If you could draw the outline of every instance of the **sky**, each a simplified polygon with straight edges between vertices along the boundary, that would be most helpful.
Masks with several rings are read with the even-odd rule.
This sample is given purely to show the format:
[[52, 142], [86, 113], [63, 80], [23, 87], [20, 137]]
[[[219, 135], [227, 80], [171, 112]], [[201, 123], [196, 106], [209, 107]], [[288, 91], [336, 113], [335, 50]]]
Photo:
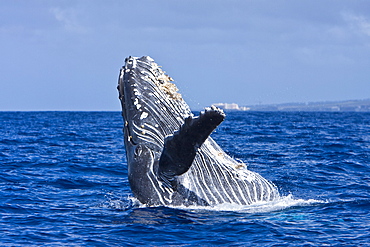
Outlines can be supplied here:
[[370, 98], [370, 1], [366, 0], [223, 0], [129, 0], [106, 0], [102, 1], [80, 0], [0, 0], [0, 111], [78, 110], [87, 111], [121, 111], [117, 90], [118, 75], [126, 57], [149, 55], [173, 78], [183, 97], [194, 111], [220, 102], [244, 105], [345, 100]]

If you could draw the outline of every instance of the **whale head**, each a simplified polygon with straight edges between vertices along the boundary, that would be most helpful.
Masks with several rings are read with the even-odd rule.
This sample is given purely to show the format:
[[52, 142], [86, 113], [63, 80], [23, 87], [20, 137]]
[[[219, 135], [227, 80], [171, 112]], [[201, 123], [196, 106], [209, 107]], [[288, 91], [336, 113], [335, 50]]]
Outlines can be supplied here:
[[184, 123], [184, 119], [192, 115], [189, 107], [182, 98], [175, 84], [170, 82], [174, 80], [167, 75], [154, 61], [150, 56], [144, 56], [140, 58], [134, 57], [127, 57], [125, 64], [120, 71], [118, 89], [122, 107], [122, 112], [125, 123], [125, 133], [127, 134], [126, 143], [132, 146], [145, 143], [149, 145], [159, 145], [163, 147], [163, 143], [164, 137], [171, 134], [176, 130]]

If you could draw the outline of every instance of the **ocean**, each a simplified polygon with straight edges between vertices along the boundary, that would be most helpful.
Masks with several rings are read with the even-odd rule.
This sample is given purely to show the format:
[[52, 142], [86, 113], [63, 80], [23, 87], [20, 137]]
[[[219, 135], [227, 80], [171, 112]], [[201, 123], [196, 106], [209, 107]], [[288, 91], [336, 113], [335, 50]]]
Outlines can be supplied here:
[[312, 112], [227, 112], [226, 119], [212, 135], [216, 142], [231, 156], [245, 163], [250, 170], [257, 172], [278, 186], [281, 198], [277, 201], [246, 206], [224, 205], [213, 207], [146, 207], [133, 198], [128, 182], [127, 169], [122, 130], [123, 122], [120, 112], [0, 112], [0, 246], [204, 246], [370, 246], [370, 113]]

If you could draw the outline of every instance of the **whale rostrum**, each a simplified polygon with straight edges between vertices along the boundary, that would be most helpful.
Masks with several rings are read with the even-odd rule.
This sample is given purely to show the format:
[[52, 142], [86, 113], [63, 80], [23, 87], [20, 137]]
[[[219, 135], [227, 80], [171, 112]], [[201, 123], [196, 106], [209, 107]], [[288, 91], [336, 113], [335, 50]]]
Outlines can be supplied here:
[[270, 201], [280, 197], [276, 186], [258, 174], [247, 169], [244, 164], [233, 159], [222, 150], [210, 136], [210, 135], [225, 118], [224, 112], [220, 109], [213, 106], [205, 109], [199, 116], [194, 117], [189, 107], [183, 99], [172, 79], [148, 56], [126, 58], [125, 64], [120, 71], [118, 83], [119, 98], [121, 102], [124, 122], [124, 138], [128, 168], [128, 177], [131, 189], [134, 195], [141, 203], [152, 206], [166, 205], [171, 206], [185, 206], [196, 205], [209, 206], [226, 203], [244, 205], [248, 205], [255, 202]]

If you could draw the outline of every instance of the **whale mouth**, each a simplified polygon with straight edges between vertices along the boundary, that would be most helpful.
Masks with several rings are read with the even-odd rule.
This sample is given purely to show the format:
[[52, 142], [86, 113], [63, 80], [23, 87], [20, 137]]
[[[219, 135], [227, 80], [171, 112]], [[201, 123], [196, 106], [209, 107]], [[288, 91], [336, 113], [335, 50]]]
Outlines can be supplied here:
[[173, 79], [166, 74], [149, 56], [144, 56], [140, 58], [136, 57], [129, 57], [125, 60], [125, 64], [120, 71], [118, 89], [122, 107], [122, 114], [125, 121], [125, 130], [126, 140], [133, 144], [141, 143], [141, 141], [152, 142], [162, 145], [165, 137], [171, 134], [183, 124], [185, 118], [192, 115], [188, 106], [182, 98], [175, 84], [172, 83]]
[[139, 96], [144, 92], [140, 92], [146, 87], [143, 85], [146, 81], [142, 79], [136, 75], [135, 70], [137, 63], [137, 58], [130, 57], [126, 59], [124, 68], [122, 67], [119, 78], [119, 83], [117, 88], [119, 92], [119, 99], [121, 100], [122, 108], [122, 114], [125, 122], [124, 126], [124, 130], [126, 137], [126, 141], [134, 145], [138, 145], [138, 133], [140, 130], [135, 131], [135, 127], [138, 129], [138, 126], [143, 126], [143, 120], [150, 114], [143, 110], [143, 104], [142, 100]]

